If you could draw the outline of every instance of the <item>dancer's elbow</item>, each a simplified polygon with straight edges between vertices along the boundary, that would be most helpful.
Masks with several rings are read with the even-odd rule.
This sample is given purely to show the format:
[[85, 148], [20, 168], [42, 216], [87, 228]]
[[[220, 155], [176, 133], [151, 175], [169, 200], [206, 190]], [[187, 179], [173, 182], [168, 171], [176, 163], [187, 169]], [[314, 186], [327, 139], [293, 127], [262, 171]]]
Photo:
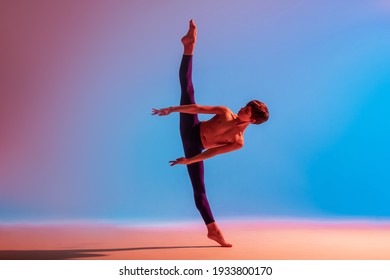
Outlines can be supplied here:
[[230, 148], [231, 151], [237, 150], [243, 148], [244, 144], [243, 142], [234, 142], [236, 143], [232, 143], [229, 148]]
[[210, 114], [224, 114], [227, 112], [229, 112], [229, 110], [227, 107], [223, 106], [209, 106], [195, 105], [198, 107], [196, 107], [199, 113]]

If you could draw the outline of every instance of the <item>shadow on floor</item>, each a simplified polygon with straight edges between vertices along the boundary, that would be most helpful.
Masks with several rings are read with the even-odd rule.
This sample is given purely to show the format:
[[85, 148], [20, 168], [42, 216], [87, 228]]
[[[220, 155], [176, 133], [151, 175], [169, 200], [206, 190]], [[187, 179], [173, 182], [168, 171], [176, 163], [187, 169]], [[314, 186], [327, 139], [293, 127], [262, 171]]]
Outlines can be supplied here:
[[149, 250], [156, 250], [179, 249], [191, 249], [214, 248], [222, 248], [219, 246], [163, 246], [161, 247], [146, 247], [124, 248], [100, 249], [83, 249], [61, 250], [0, 250], [0, 260], [57, 260], [78, 259], [96, 257], [103, 257], [109, 255], [104, 253], [113, 252], [126, 251]]

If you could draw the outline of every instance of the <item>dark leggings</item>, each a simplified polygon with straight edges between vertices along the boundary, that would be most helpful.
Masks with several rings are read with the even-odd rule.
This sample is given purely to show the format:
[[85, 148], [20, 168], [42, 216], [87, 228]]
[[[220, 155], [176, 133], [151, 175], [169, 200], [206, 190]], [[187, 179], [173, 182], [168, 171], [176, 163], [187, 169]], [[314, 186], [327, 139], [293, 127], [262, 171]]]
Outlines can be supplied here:
[[[187, 158], [193, 157], [201, 153], [204, 148], [201, 141], [200, 134], [200, 123], [197, 114], [192, 114], [180, 113], [180, 130], [185, 156]], [[206, 195], [204, 180], [204, 165], [202, 161], [187, 165], [187, 167], [193, 188], [195, 203], [205, 223], [208, 224], [215, 221], [212, 214]], [[194, 97], [194, 88], [192, 82], [192, 55], [183, 55], [179, 73], [181, 89], [181, 96], [180, 105], [196, 104]]]

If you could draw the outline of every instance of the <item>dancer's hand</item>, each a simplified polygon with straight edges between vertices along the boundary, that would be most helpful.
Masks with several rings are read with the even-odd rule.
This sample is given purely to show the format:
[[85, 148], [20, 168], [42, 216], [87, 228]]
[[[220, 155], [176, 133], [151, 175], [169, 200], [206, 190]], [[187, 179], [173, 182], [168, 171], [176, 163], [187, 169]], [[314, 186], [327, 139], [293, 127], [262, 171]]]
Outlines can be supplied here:
[[170, 108], [166, 108], [158, 109], [152, 108], [152, 115], [166, 116], [170, 114], [171, 113], [171, 109]]
[[172, 166], [173, 166], [177, 164], [187, 164], [185, 165], [191, 164], [191, 161], [188, 159], [184, 157], [182, 157], [175, 160], [171, 161], [169, 161], [171, 167]]

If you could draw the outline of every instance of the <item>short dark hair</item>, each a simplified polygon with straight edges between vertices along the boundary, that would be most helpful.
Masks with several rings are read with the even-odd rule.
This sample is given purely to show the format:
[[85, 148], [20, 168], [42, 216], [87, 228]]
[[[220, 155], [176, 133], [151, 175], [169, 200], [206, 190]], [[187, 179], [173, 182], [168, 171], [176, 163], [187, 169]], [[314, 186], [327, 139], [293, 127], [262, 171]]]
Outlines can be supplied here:
[[267, 107], [264, 103], [257, 100], [253, 100], [249, 102], [248, 103], [246, 106], [250, 106], [252, 110], [252, 112], [251, 119], [255, 120], [255, 123], [253, 124], [260, 124], [268, 120], [269, 116], [268, 108]]

